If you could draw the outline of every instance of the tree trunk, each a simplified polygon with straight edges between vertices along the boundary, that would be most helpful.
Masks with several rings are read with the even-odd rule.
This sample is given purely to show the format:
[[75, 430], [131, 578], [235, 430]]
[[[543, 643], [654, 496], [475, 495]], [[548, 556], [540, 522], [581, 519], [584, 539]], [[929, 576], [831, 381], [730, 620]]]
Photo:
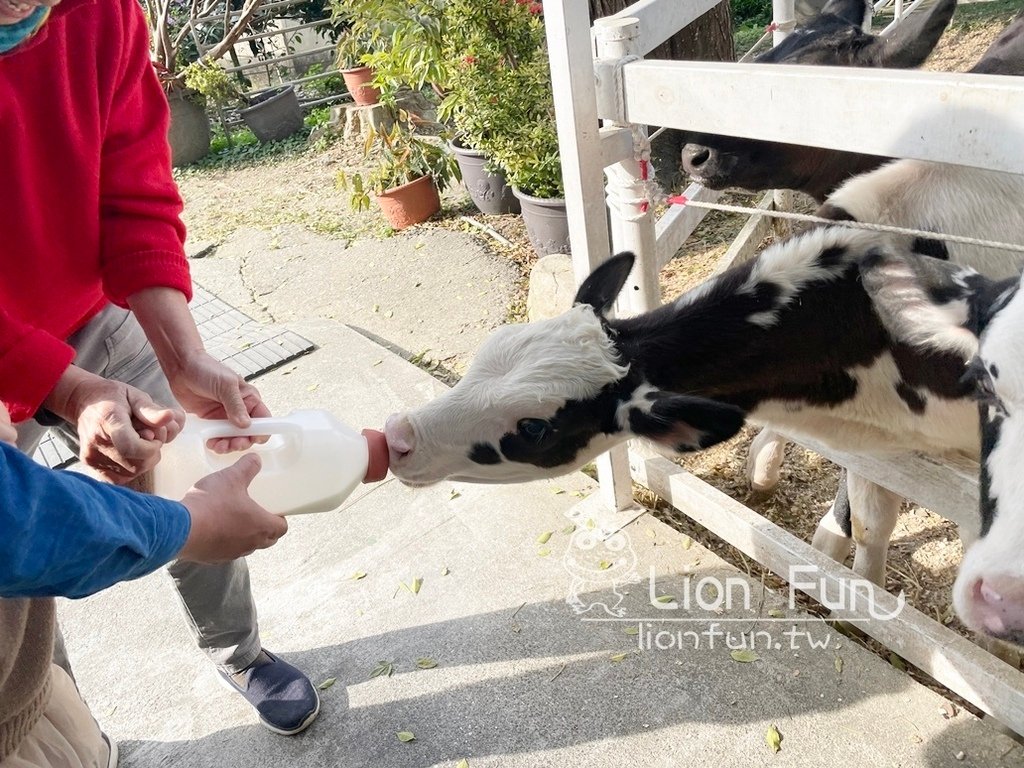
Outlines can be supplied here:
[[[733, 61], [735, 57], [731, 23], [731, 14], [728, 0], [722, 2], [648, 54], [649, 58], [687, 60]], [[589, 0], [591, 20], [611, 15], [620, 11], [632, 4], [631, 0]]]
[[[735, 61], [735, 54], [730, 7], [728, 0], [723, 1], [648, 54], [649, 58], [682, 60]], [[666, 188], [673, 189], [683, 186], [684, 177], [681, 167], [681, 152], [686, 139], [681, 131], [666, 130], [652, 144], [652, 163], [656, 169], [661, 185]], [[632, 4], [632, 0], [589, 0], [591, 20], [617, 13]]]

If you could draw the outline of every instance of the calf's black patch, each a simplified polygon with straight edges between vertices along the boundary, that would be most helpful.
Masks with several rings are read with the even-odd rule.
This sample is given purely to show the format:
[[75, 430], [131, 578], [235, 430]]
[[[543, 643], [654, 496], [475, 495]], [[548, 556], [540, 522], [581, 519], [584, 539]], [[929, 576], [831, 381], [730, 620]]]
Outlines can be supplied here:
[[487, 443], [475, 443], [469, 454], [469, 459], [475, 463], [483, 465], [489, 465], [500, 464], [502, 461], [501, 457], [493, 446]]

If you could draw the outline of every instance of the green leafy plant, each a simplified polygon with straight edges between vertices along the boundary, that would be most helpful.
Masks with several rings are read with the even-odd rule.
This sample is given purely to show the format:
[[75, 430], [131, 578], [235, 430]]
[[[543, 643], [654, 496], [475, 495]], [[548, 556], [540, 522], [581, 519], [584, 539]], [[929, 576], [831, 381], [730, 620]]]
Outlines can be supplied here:
[[374, 86], [381, 90], [384, 103], [392, 103], [399, 88], [406, 86], [416, 90], [442, 81], [446, 64], [442, 57], [444, 0], [333, 0], [333, 8], [336, 16], [347, 29], [338, 43], [339, 67], [344, 60], [346, 67], [366, 65], [374, 69]]
[[388, 130], [370, 131], [364, 144], [364, 155], [373, 167], [367, 174], [341, 172], [338, 177], [339, 185], [349, 193], [351, 206], [356, 210], [364, 210], [370, 207], [370, 195], [380, 195], [388, 190], [411, 182], [424, 176], [431, 176], [439, 191], [443, 191], [452, 181], [460, 179], [458, 167], [453, 157], [441, 146], [416, 135], [414, 126], [408, 122], [408, 116], [400, 112], [400, 119]]
[[550, 72], [544, 34], [542, 6], [539, 2], [480, 3], [475, 0], [449, 0], [445, 7], [445, 59], [451, 63], [445, 75], [446, 94], [439, 110], [440, 117], [451, 122], [460, 143], [485, 152], [493, 163], [501, 168], [512, 185], [538, 197], [559, 197], [563, 194]]
[[204, 57], [189, 65], [182, 70], [185, 86], [222, 108], [232, 103], [247, 104], [242, 90], [237, 81], [232, 78], [225, 70], [209, 57]]

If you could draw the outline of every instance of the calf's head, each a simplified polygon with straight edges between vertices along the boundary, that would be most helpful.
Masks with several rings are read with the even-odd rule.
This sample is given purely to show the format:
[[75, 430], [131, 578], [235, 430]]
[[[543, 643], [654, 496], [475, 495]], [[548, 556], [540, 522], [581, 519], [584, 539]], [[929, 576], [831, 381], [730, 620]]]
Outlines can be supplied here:
[[[912, 68], [921, 65], [936, 45], [956, 6], [956, 0], [940, 0], [928, 11], [914, 13], [887, 34], [873, 35], [861, 29], [869, 6], [862, 0], [830, 0], [820, 14], [794, 30], [781, 44], [756, 58], [756, 63], [775, 63], [882, 68]], [[799, 189], [820, 200], [846, 178], [879, 166], [885, 158], [798, 145], [695, 133], [691, 133], [682, 152], [682, 170], [706, 186], [717, 189], [733, 186], [756, 191], [773, 188]]]
[[616, 345], [614, 324], [605, 317], [627, 278], [634, 260], [632, 254], [621, 254], [602, 265], [581, 285], [571, 311], [547, 321], [501, 327], [481, 346], [468, 373], [451, 391], [423, 407], [389, 417], [385, 429], [391, 454], [391, 470], [406, 484], [425, 485], [447, 479], [485, 483], [512, 483], [557, 476], [577, 469], [618, 443], [632, 437], [646, 438], [672, 451], [694, 451], [730, 438], [743, 424], [743, 413], [738, 408], [702, 398], [657, 390], [632, 371]]
[[966, 361], [964, 379], [978, 400], [981, 429], [979, 537], [968, 546], [953, 589], [954, 607], [967, 626], [1024, 647], [1024, 472], [1021, 465], [1024, 461], [1024, 291], [1020, 291], [1018, 277], [995, 282], [965, 268], [923, 257], [883, 260], [862, 269], [863, 280], [887, 329], [899, 340], [942, 351], [958, 351]]

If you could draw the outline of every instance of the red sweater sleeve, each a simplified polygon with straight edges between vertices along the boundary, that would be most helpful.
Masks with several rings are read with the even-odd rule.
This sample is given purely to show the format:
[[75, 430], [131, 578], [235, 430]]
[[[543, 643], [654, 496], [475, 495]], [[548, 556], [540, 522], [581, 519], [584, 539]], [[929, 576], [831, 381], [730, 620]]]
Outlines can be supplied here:
[[2, 382], [3, 400], [9, 410], [14, 423], [27, 420], [35, 414], [53, 385], [71, 363], [75, 355], [74, 349], [49, 333], [18, 321], [0, 307], [0, 382]]
[[108, 62], [117, 61], [117, 68], [107, 73], [117, 81], [110, 94], [109, 112], [102, 149], [100, 178], [101, 212], [101, 265], [105, 292], [113, 303], [127, 307], [127, 298], [137, 291], [151, 287], [173, 287], [191, 298], [191, 282], [183, 245], [185, 233], [180, 217], [182, 202], [171, 173], [170, 151], [167, 139], [169, 112], [167, 101], [150, 60], [148, 32], [141, 4], [134, 0], [119, 0], [123, 21], [123, 46], [120, 56], [113, 56]]

